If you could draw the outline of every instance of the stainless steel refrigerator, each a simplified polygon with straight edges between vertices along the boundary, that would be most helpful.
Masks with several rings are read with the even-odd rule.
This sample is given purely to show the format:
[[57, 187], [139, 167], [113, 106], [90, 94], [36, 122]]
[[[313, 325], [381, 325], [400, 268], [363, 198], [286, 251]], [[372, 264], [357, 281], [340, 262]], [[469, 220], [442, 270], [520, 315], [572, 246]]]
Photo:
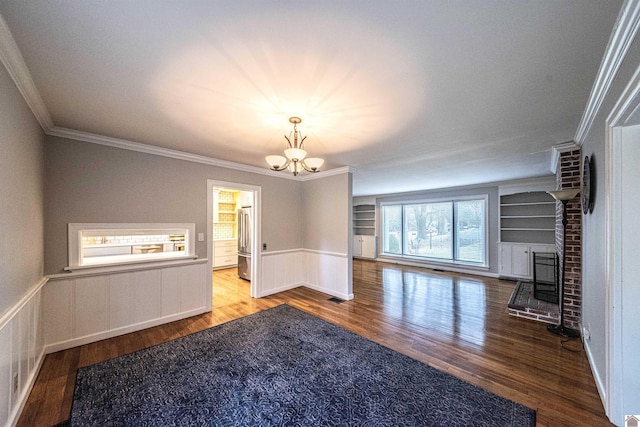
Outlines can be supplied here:
[[251, 250], [252, 244], [251, 240], [252, 232], [252, 220], [251, 211], [252, 209], [249, 205], [238, 209], [238, 277], [250, 281], [251, 279]]

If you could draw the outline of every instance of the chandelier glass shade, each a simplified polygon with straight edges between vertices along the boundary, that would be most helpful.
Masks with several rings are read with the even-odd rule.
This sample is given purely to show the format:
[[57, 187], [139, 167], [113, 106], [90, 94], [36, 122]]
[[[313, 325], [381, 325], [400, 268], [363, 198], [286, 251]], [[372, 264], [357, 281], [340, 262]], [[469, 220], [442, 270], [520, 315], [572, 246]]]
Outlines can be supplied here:
[[288, 121], [294, 125], [292, 133], [288, 137], [285, 135], [289, 147], [284, 152], [285, 156], [277, 155], [271, 155], [264, 157], [272, 170], [281, 171], [288, 169], [295, 177], [303, 170], [314, 173], [319, 171], [319, 168], [323, 165], [324, 160], [320, 158], [307, 158], [307, 153], [303, 148], [303, 144], [306, 138], [301, 135], [297, 128], [297, 124], [301, 123], [302, 120], [298, 117], [291, 117]]

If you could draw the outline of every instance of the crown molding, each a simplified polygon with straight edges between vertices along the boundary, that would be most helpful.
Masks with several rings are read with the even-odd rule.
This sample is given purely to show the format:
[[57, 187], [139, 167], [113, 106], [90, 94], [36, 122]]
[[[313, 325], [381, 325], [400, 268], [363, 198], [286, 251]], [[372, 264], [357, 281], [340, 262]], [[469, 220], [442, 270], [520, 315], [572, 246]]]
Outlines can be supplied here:
[[290, 174], [259, 167], [232, 162], [176, 150], [169, 149], [122, 139], [109, 137], [101, 135], [54, 126], [50, 130], [46, 131], [47, 135], [112, 147], [175, 159], [252, 173], [299, 181], [305, 181], [350, 172], [351, 168], [347, 167], [343, 167], [321, 172], [315, 174], [294, 176]]
[[546, 175], [544, 176], [522, 179], [505, 183], [498, 186], [498, 192], [499, 196], [521, 193], [525, 192], [544, 191], [556, 188], [556, 177], [553, 175]]
[[300, 181], [308, 181], [327, 177], [347, 173], [354, 173], [355, 169], [349, 166], [342, 167], [305, 175], [300, 175], [296, 178]]
[[53, 121], [34, 83], [29, 71], [16, 43], [2, 15], [0, 13], [0, 60], [5, 67], [25, 101], [31, 110], [42, 129], [46, 132], [53, 127]]
[[581, 146], [575, 142], [571, 141], [567, 142], [552, 147], [551, 159], [550, 166], [550, 171], [554, 174], [556, 174], [559, 161], [560, 157], [562, 153], [570, 152], [581, 148]]
[[300, 181], [311, 180], [354, 171], [348, 167], [343, 167], [307, 175], [297, 176], [268, 169], [213, 158], [121, 139], [55, 126], [46, 106], [36, 87], [26, 64], [6, 22], [0, 13], [0, 60], [8, 72], [17, 88], [43, 130], [47, 135], [102, 145], [181, 160], [252, 173]]
[[50, 131], [46, 132], [48, 135], [117, 148], [149, 154], [181, 160], [253, 173], [284, 178], [294, 179], [297, 177], [290, 176], [273, 171], [269, 169], [257, 167], [190, 153], [146, 144], [131, 141], [87, 132], [54, 126]]
[[589, 131], [620, 67], [634, 38], [640, 26], [640, 0], [626, 0], [622, 7], [607, 46], [586, 106], [575, 135], [574, 140], [581, 146]]

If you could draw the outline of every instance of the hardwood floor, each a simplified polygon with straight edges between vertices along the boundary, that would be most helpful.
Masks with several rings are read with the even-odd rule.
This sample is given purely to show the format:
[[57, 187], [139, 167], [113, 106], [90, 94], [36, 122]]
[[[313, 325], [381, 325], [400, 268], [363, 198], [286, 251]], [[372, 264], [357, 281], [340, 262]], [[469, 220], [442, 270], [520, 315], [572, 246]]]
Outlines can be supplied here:
[[236, 278], [234, 269], [214, 272], [213, 312], [114, 338], [48, 355], [17, 426], [50, 426], [69, 418], [77, 368], [85, 366], [173, 339], [284, 303], [310, 313], [500, 395], [536, 409], [538, 426], [557, 426], [574, 425], [609, 426], [581, 342], [576, 340], [563, 343], [563, 339], [547, 332], [544, 324], [507, 315], [507, 302], [516, 283], [468, 275], [436, 272], [429, 270], [354, 259], [354, 300], [338, 304], [328, 301], [329, 296], [306, 288], [299, 288], [260, 299], [249, 298], [249, 283]]

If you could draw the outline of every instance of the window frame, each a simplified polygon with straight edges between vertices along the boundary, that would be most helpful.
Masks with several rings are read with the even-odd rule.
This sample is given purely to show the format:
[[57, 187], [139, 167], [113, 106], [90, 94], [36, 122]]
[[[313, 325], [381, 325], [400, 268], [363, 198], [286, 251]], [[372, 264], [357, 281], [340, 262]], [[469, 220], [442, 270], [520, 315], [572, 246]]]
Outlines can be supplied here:
[[[478, 194], [476, 195], [458, 196], [454, 197], [434, 198], [406, 199], [401, 200], [380, 202], [381, 218], [384, 218], [384, 208], [392, 206], [400, 206], [402, 214], [401, 221], [402, 226], [400, 247], [402, 254], [389, 253], [384, 251], [385, 245], [384, 225], [382, 223], [380, 228], [381, 244], [381, 257], [396, 258], [433, 263], [451, 264], [482, 268], [489, 268], [489, 194]], [[415, 255], [406, 255], [404, 248], [406, 235], [405, 224], [405, 205], [414, 205], [436, 203], [442, 203], [445, 202], [450, 202], [452, 206], [451, 229], [452, 249], [451, 258], [449, 259], [428, 257]], [[457, 244], [457, 237], [458, 231], [456, 225], [456, 219], [457, 215], [456, 202], [465, 201], [473, 201], [484, 201], [484, 247], [483, 256], [484, 260], [482, 263], [469, 261], [456, 260]]]
[[[193, 259], [198, 258], [195, 254], [195, 223], [68, 223], [68, 266], [63, 269], [67, 271], [145, 263]], [[170, 252], [163, 252], [146, 254], [142, 256], [136, 254], [122, 255], [117, 259], [111, 258], [107, 261], [87, 263], [83, 261], [83, 237], [84, 233], [97, 235], [101, 234], [126, 236], [131, 235], [145, 236], [171, 234], [184, 234], [184, 251], [176, 251], [175, 255]], [[144, 245], [146, 243], [133, 241], [130, 246]]]

